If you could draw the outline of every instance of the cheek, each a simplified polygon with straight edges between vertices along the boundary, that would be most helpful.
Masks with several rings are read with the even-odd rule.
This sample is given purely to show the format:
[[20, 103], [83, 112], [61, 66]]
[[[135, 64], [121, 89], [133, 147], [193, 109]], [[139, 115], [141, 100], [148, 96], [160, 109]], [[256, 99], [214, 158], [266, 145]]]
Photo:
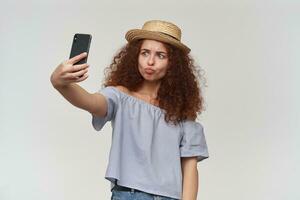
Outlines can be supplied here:
[[141, 56], [139, 56], [138, 59], [138, 64], [143, 66], [145, 62], [145, 59]]
[[168, 69], [169, 68], [168, 63], [169, 65], [168, 61], [164, 61], [166, 62], [162, 63], [162, 71], [165, 73]]
[[144, 66], [143, 61], [139, 56], [138, 61], [138, 69], [141, 73], [141, 71], [143, 67], [141, 66]]
[[161, 77], [165, 76], [166, 72], [167, 73], [168, 68], [169, 67], [166, 66], [162, 67], [159, 71], [159, 76]]

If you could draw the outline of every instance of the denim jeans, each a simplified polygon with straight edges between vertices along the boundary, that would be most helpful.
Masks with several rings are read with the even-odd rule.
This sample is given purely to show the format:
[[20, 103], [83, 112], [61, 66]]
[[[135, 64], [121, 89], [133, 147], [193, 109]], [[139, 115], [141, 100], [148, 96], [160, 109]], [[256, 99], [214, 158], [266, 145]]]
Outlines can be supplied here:
[[120, 191], [112, 189], [112, 193], [111, 200], [179, 200], [174, 198], [169, 197], [152, 194], [140, 191]]

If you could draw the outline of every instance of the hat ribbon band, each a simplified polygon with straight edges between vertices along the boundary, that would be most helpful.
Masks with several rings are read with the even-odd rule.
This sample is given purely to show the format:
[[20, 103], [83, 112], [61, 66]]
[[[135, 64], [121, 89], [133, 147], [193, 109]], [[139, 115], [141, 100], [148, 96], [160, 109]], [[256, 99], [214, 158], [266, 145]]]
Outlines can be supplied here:
[[158, 31], [158, 32], [170, 37], [171, 37], [176, 40], [180, 42], [180, 40], [175, 37], [163, 32]]

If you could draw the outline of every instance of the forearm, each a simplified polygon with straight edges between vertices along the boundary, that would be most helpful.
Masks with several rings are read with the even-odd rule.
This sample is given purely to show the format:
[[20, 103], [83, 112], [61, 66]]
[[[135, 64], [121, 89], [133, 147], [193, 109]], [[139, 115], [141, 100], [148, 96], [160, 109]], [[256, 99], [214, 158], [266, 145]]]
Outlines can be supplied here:
[[195, 200], [197, 199], [198, 187], [198, 174], [197, 165], [194, 164], [190, 162], [189, 164], [185, 164], [182, 169], [183, 179], [183, 185], [182, 200]]
[[67, 100], [73, 105], [77, 107], [85, 110], [89, 112], [93, 112], [95, 106], [94, 105], [94, 101], [95, 101], [92, 94], [88, 93], [87, 91], [77, 84], [76, 83], [72, 83], [62, 87], [55, 87], [56, 90]]

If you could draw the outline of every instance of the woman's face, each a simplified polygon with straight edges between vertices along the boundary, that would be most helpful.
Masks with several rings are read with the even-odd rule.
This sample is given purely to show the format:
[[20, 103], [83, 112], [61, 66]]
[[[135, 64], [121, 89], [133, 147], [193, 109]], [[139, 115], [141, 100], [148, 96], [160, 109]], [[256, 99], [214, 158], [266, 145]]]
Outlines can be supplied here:
[[143, 77], [146, 80], [151, 82], [159, 80], [165, 76], [166, 72], [167, 72], [169, 59], [168, 58], [167, 50], [163, 43], [155, 40], [151, 40], [145, 39], [147, 40], [144, 40], [141, 46], [138, 58], [138, 68], [140, 73]]

